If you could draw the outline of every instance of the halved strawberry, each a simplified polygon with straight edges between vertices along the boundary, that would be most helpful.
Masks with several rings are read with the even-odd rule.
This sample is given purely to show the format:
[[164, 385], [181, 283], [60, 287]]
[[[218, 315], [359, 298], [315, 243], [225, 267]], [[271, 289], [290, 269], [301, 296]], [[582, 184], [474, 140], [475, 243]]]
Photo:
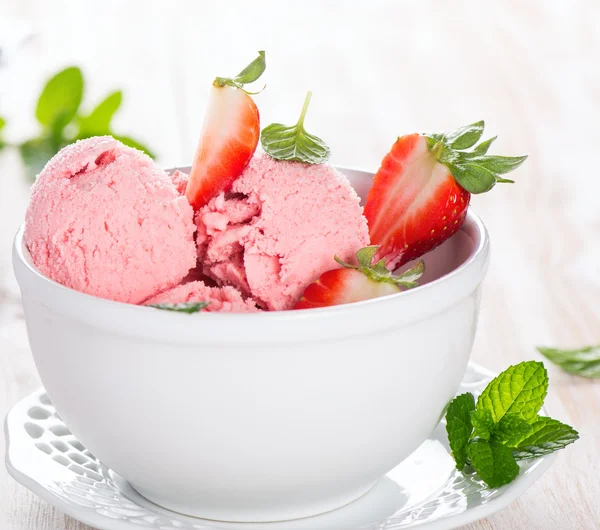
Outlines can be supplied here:
[[402, 287], [411, 288], [417, 285], [416, 281], [421, 277], [424, 271], [424, 263], [421, 261], [411, 269], [400, 275], [394, 275], [387, 269], [383, 260], [372, 265], [374, 257], [377, 251], [377, 246], [369, 246], [358, 251], [356, 255], [358, 265], [356, 266], [345, 263], [335, 257], [336, 261], [344, 267], [325, 272], [314, 282], [307, 287], [298, 303], [296, 304], [295, 309], [304, 309], [330, 306], [350, 303], [379, 297], [400, 292]]
[[265, 70], [265, 54], [261, 51], [255, 60], [233, 79], [217, 77], [213, 83], [212, 90], [198, 146], [196, 150], [191, 171], [186, 189], [186, 196], [194, 209], [198, 209], [222, 191], [227, 191], [242, 172], [254, 154], [259, 140], [260, 130], [259, 112], [249, 93], [244, 90], [244, 85], [256, 81]]
[[373, 184], [366, 201], [364, 213], [368, 221], [371, 243], [380, 246], [376, 258], [383, 259], [391, 269], [423, 255], [445, 241], [459, 229], [465, 218], [471, 195], [488, 191], [498, 182], [515, 182], [498, 177], [517, 168], [527, 157], [505, 157], [486, 154], [495, 137], [476, 145], [483, 133], [484, 122], [480, 121], [448, 134], [412, 134], [398, 138], [384, 159], [373, 180]]

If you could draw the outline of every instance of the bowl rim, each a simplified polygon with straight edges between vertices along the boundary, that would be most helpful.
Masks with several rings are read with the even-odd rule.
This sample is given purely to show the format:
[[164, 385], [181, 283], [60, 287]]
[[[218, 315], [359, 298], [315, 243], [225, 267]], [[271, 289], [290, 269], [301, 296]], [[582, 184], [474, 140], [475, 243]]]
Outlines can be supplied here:
[[[401, 311], [405, 316], [399, 315], [398, 323], [414, 321], [439, 312], [471, 294], [480, 284], [487, 270], [489, 259], [489, 235], [483, 222], [469, 207], [465, 221], [460, 231], [470, 230], [478, 241], [474, 241], [470, 255], [458, 266], [446, 274], [424, 285], [402, 292], [374, 299], [323, 308], [243, 313], [200, 312], [201, 318], [209, 326], [213, 324], [239, 325], [245, 323], [247, 327], [278, 322], [299, 322], [308, 324], [316, 320], [354, 317], [374, 311], [384, 311], [392, 306], [394, 311]], [[115, 319], [143, 319], [148, 324], [153, 323], [181, 329], [177, 322], [182, 320], [182, 315], [176, 312], [158, 311], [153, 308], [110, 300], [84, 293], [58, 283], [41, 273], [33, 263], [23, 241], [24, 225], [22, 225], [15, 236], [13, 246], [13, 265], [21, 290], [28, 292], [23, 297], [37, 298], [53, 309], [71, 316], [81, 312], [81, 319], [91, 322], [83, 313], [89, 309], [98, 316], [100, 311], [104, 316], [113, 313]], [[361, 174], [372, 178], [373, 173], [359, 169], [336, 166], [343, 173]], [[192, 318], [198, 323], [199, 314], [191, 314], [183, 319]], [[185, 166], [166, 170], [170, 172], [176, 169], [185, 170]], [[473, 240], [473, 235], [467, 235]]]

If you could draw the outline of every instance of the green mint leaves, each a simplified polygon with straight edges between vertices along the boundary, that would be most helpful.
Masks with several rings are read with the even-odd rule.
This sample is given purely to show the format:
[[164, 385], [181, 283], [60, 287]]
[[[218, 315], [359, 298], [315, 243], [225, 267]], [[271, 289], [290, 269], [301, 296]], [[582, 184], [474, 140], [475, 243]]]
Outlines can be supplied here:
[[465, 393], [454, 398], [449, 405], [446, 414], [446, 425], [450, 446], [458, 468], [461, 469], [465, 466], [467, 457], [467, 446], [472, 434], [473, 428], [471, 420], [471, 415], [475, 410], [475, 401], [473, 395], [469, 393]]
[[462, 471], [466, 465], [470, 465], [487, 485], [493, 488], [502, 486], [514, 480], [519, 471], [517, 460], [535, 458], [562, 449], [579, 438], [578, 433], [571, 427], [553, 419], [536, 415], [543, 404], [548, 389], [548, 375], [542, 363], [529, 361], [508, 368], [489, 383], [476, 402], [471, 393], [460, 394], [449, 403], [446, 414], [446, 428], [450, 447], [458, 469]]
[[5, 127], [6, 123], [5, 119], [1, 117], [0, 118], [0, 150], [2, 150], [5, 146], [6, 145], [3, 139], [3, 134], [2, 132]]
[[233, 78], [227, 78], [219, 77], [215, 78], [213, 85], [218, 87], [229, 86], [240, 89], [249, 94], [255, 94], [245, 90], [244, 85], [252, 83], [259, 79], [266, 69], [265, 51], [259, 51], [258, 56], [235, 77]]
[[499, 422], [506, 413], [519, 414], [525, 421], [534, 418], [541, 407], [547, 392], [548, 382], [547, 373], [542, 363], [528, 362], [512, 366], [491, 381], [479, 397], [477, 403], [477, 408], [485, 408], [490, 410], [495, 423]]
[[190, 314], [196, 313], [207, 307], [209, 304], [209, 302], [185, 302], [187, 303], [169, 304], [150, 304], [147, 306], [153, 308], [162, 310], [178, 312]]
[[468, 444], [467, 453], [470, 462], [481, 478], [489, 487], [499, 487], [509, 483], [518, 475], [519, 469], [518, 465], [512, 454], [511, 449], [496, 440], [487, 441], [482, 439], [475, 439]]
[[83, 75], [80, 69], [76, 67], [70, 67], [58, 73], [48, 81], [38, 99], [36, 111], [36, 118], [41, 125], [46, 126], [50, 128], [55, 127], [60, 128], [66, 126], [74, 118], [83, 98], [84, 88], [84, 82]]
[[551, 348], [539, 347], [536, 349], [549, 360], [560, 367], [565, 371], [572, 374], [590, 378], [600, 378], [600, 345], [596, 346], [589, 346], [578, 349], [567, 350], [563, 350]]
[[305, 116], [313, 93], [308, 91], [300, 117], [296, 125], [290, 126], [274, 123], [264, 128], [261, 134], [261, 144], [265, 152], [273, 158], [280, 160], [296, 161], [312, 164], [321, 164], [327, 161], [330, 154], [330, 150], [323, 140], [307, 132], [304, 127]]
[[427, 138], [429, 148], [439, 161], [449, 168], [457, 182], [466, 190], [474, 194], [487, 192], [499, 182], [504, 183], [513, 183], [514, 181], [499, 176], [515, 170], [526, 160], [527, 156], [509, 157], [486, 154], [496, 137], [487, 140], [476, 145], [483, 135], [484, 127], [484, 121], [479, 121], [449, 133], [442, 134], [436, 133], [423, 135]]
[[373, 265], [373, 260], [378, 250], [378, 246], [368, 246], [359, 250], [356, 254], [358, 265], [353, 265], [343, 262], [338, 256], [334, 256], [335, 261], [343, 267], [360, 271], [373, 281], [391, 283], [395, 285], [409, 289], [418, 286], [417, 282], [424, 273], [425, 267], [423, 260], [420, 260], [415, 266], [401, 274], [396, 275], [387, 269], [384, 258]]
[[513, 453], [514, 457], [519, 460], [534, 458], [548, 454], [563, 448], [579, 438], [577, 431], [567, 425], [563, 424], [557, 420], [547, 417], [539, 417], [531, 424], [531, 428], [527, 435], [522, 437], [515, 446]]
[[[80, 109], [85, 91], [85, 81], [81, 70], [77, 67], [69, 67], [55, 74], [45, 85], [38, 99], [35, 112], [36, 118], [41, 127], [39, 134], [35, 137], [13, 146], [17, 148], [29, 174], [32, 179], [39, 173], [49, 159], [65, 146], [77, 140], [94, 136], [111, 135], [125, 144], [144, 151], [152, 157], [151, 151], [140, 142], [127, 136], [119, 136], [113, 132], [111, 124], [114, 115], [122, 104], [122, 91], [113, 92], [106, 97], [88, 114], [82, 113]], [[9, 145], [0, 135], [0, 149]], [[0, 134], [5, 122], [0, 119]]]

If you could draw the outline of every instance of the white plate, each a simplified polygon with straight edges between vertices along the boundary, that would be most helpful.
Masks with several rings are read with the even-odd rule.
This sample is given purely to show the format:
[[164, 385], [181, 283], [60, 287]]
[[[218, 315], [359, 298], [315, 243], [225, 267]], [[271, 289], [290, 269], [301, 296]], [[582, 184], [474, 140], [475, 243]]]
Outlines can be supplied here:
[[[42, 389], [19, 402], [7, 415], [5, 428], [7, 443], [6, 463], [9, 473], [17, 480], [42, 498], [74, 518], [103, 530], [133, 530], [143, 528], [162, 530], [196, 529], [204, 530], [391, 530], [417, 527], [421, 530], [447, 530], [478, 520], [506, 507], [548, 469], [554, 459], [553, 455], [521, 464], [521, 472], [515, 481], [500, 489], [489, 489], [474, 475], [466, 476], [456, 470], [448, 449], [444, 422], [440, 423], [430, 437], [411, 456], [389, 473], [366, 495], [349, 505], [329, 513], [305, 519], [278, 523], [225, 523], [192, 518], [162, 509], [141, 497], [123, 479], [100, 463], [71, 433], [61, 420]], [[494, 374], [471, 362], [459, 392], [480, 393]]]

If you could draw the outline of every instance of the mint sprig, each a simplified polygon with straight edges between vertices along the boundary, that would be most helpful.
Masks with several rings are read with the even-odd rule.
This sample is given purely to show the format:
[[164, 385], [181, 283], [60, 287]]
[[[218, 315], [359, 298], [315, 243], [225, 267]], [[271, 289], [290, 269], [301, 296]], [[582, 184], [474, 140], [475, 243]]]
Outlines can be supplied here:
[[338, 256], [334, 256], [335, 261], [345, 268], [358, 270], [364, 274], [369, 278], [377, 282], [391, 283], [395, 285], [409, 289], [418, 286], [417, 282], [424, 273], [425, 267], [423, 260], [420, 260], [415, 266], [401, 274], [397, 275], [388, 270], [384, 258], [373, 265], [373, 259], [379, 247], [375, 245], [365, 247], [359, 250], [356, 254], [358, 265], [349, 264], [341, 260]]
[[458, 469], [462, 470], [469, 464], [487, 485], [493, 488], [502, 486], [514, 480], [519, 470], [517, 460], [536, 458], [563, 448], [580, 438], [577, 431], [557, 420], [537, 415], [542, 406], [548, 387], [548, 375], [541, 362], [528, 361], [510, 367], [491, 381], [476, 401], [471, 393], [460, 394], [449, 403], [446, 414], [446, 428], [450, 447]]
[[465, 466], [467, 457], [467, 448], [473, 429], [471, 418], [471, 414], [475, 411], [475, 401], [472, 393], [466, 393], [458, 396], [450, 402], [446, 414], [446, 427], [450, 446], [458, 469], [460, 470]]
[[156, 309], [179, 312], [190, 314], [196, 313], [207, 307], [209, 304], [209, 302], [185, 302], [187, 303], [169, 304], [148, 304], [148, 306]]
[[567, 349], [563, 350], [559, 349], [543, 347], [538, 347], [537, 350], [549, 360], [560, 367], [566, 372], [583, 377], [596, 378], [600, 377], [600, 345], [595, 346], [589, 346], [577, 349]]
[[[154, 157], [151, 151], [140, 142], [128, 136], [119, 136], [113, 132], [111, 123], [114, 115], [122, 104], [122, 91], [116, 91], [108, 95], [88, 114], [81, 113], [81, 107], [85, 91], [85, 83], [82, 71], [77, 67], [72, 66], [60, 71], [50, 78], [40, 93], [36, 106], [35, 115], [40, 127], [39, 133], [34, 137], [17, 144], [4, 141], [0, 134], [0, 150], [4, 147], [13, 147], [18, 150], [29, 175], [33, 179], [42, 169], [48, 160], [64, 147], [77, 140], [96, 136], [111, 135], [127, 145], [146, 152], [149, 156]], [[0, 133], [5, 124], [4, 120], [0, 118]]]
[[295, 161], [313, 164], [323, 164], [329, 159], [330, 149], [322, 139], [307, 132], [304, 126], [304, 121], [313, 92], [308, 92], [298, 122], [292, 126], [288, 126], [278, 123], [271, 124], [264, 128], [261, 134], [261, 144], [265, 152], [273, 158], [280, 160]]
[[5, 146], [6, 145], [3, 139], [2, 131], [4, 128], [6, 124], [6, 122], [4, 118], [0, 117], [0, 150], [2, 150]]
[[256, 94], [256, 92], [249, 92], [243, 87], [247, 84], [250, 84], [259, 79], [266, 69], [265, 51], [259, 51], [257, 57], [236, 76], [233, 78], [218, 77], [214, 79], [213, 85], [218, 87], [229, 86], [242, 90], [248, 94]]
[[510, 367], [491, 381], [478, 398], [477, 408], [486, 408], [490, 411], [495, 423], [499, 422], [506, 413], [519, 414], [525, 420], [534, 418], [542, 405], [547, 392], [548, 384], [548, 376], [543, 363], [531, 361], [518, 364]]
[[447, 166], [458, 183], [466, 190], [474, 194], [487, 192], [498, 183], [514, 183], [514, 181], [500, 176], [516, 169], [526, 160], [527, 156], [508, 157], [486, 154], [496, 137], [491, 138], [476, 145], [483, 135], [485, 125], [483, 121], [479, 121], [449, 133], [437, 133], [425, 134], [429, 148], [439, 162]]

